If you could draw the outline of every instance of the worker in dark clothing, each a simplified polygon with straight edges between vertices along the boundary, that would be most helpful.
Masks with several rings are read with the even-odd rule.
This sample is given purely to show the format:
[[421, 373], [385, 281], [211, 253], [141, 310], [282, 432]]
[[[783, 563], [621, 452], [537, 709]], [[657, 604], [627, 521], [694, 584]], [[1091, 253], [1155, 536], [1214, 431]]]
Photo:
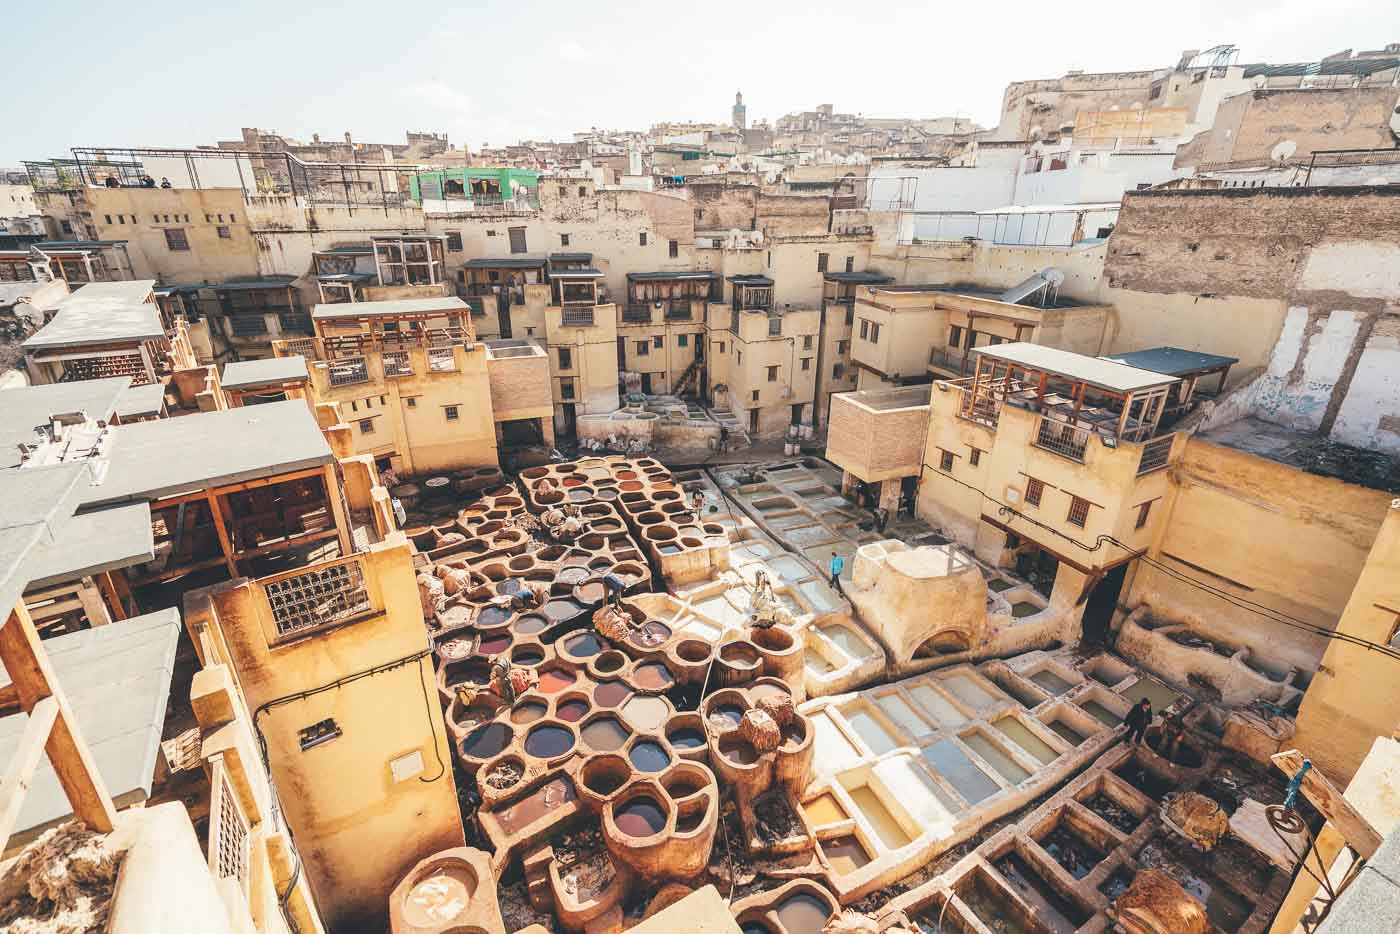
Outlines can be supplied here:
[[1143, 698], [1138, 704], [1133, 707], [1123, 721], [1128, 728], [1127, 736], [1131, 744], [1136, 745], [1142, 741], [1146, 730], [1150, 725], [1154, 717], [1154, 713], [1149, 699]]
[[620, 608], [621, 597], [627, 586], [627, 582], [617, 574], [610, 572], [601, 577], [607, 596], [607, 602], [616, 608]]

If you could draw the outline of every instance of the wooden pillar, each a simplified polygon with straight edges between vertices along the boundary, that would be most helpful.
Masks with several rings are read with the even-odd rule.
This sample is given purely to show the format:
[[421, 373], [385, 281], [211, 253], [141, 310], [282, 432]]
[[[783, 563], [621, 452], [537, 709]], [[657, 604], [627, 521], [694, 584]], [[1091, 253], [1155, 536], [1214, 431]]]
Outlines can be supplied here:
[[220, 496], [211, 491], [206, 493], [206, 499], [211, 513], [212, 519], [228, 571], [231, 577], [235, 579], [240, 576], [222, 511]]
[[76, 596], [83, 607], [84, 613], [90, 625], [94, 627], [109, 625], [112, 619], [102, 595], [92, 578], [84, 578], [76, 584]]
[[99, 833], [109, 833], [115, 826], [115, 808], [61, 688], [31, 620], [22, 603], [15, 605], [0, 631], [0, 656], [12, 681], [19, 704], [30, 717], [17, 755], [12, 758], [0, 788], [0, 850], [4, 850], [18, 818], [38, 761], [38, 747], [42, 745], [77, 818]]
[[103, 572], [95, 576], [95, 580], [107, 602], [112, 617], [117, 620], [125, 620], [129, 615], [121, 594], [114, 580], [112, 572]]
[[326, 497], [335, 522], [342, 557], [347, 557], [354, 553], [353, 542], [335, 469], [335, 463], [325, 465], [323, 473], [323, 483]]
[[1122, 396], [1123, 402], [1117, 429], [1117, 437], [1121, 438], [1125, 435], [1126, 425], [1133, 399], [1133, 393], [1130, 392]]

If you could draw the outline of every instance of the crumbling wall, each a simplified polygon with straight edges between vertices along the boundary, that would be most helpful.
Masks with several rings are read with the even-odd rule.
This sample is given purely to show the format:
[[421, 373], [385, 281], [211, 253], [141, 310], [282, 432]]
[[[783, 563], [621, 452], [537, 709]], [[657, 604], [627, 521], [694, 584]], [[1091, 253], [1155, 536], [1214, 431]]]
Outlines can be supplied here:
[[1398, 143], [1389, 126], [1392, 111], [1400, 98], [1400, 90], [1390, 87], [1257, 90], [1229, 98], [1220, 105], [1213, 128], [1194, 139], [1176, 158], [1177, 167], [1214, 163], [1270, 164], [1283, 161], [1304, 162], [1316, 150], [1393, 148]]
[[694, 205], [695, 229], [706, 230], [724, 230], [737, 229], [745, 231], [754, 230], [757, 212], [758, 188], [753, 185], [697, 185], [688, 186]]
[[826, 195], [814, 196], [759, 194], [757, 204], [757, 227], [770, 237], [823, 234], [827, 232], [830, 209], [830, 199]]

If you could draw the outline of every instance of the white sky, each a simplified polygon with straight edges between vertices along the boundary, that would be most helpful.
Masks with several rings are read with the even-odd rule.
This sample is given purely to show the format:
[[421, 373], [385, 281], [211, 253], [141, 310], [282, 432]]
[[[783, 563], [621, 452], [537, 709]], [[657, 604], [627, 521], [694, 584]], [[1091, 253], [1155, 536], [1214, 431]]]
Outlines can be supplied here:
[[1172, 66], [1183, 49], [1235, 43], [1243, 61], [1309, 61], [1349, 47], [1371, 50], [1400, 39], [1400, 5], [1393, 0], [1244, 0], [1171, 4], [1003, 2], [994, 4], [729, 2], [684, 3], [474, 2], [459, 5], [249, 0], [212, 4], [160, 0], [119, 8], [82, 0], [64, 4], [22, 4], [7, 15], [5, 49], [10, 86], [0, 105], [0, 165], [65, 155], [71, 146], [189, 146], [237, 137], [240, 126], [253, 125], [299, 138], [338, 137], [347, 129], [362, 141], [402, 142], [404, 129], [446, 131], [454, 143], [502, 145], [523, 138], [560, 138], [590, 126], [643, 129], [660, 120], [727, 121], [735, 90], [743, 90], [751, 122], [831, 102], [838, 111], [883, 116], [966, 116], [994, 126], [1003, 90], [1009, 81], [1059, 76], [1072, 67], [1094, 72]]

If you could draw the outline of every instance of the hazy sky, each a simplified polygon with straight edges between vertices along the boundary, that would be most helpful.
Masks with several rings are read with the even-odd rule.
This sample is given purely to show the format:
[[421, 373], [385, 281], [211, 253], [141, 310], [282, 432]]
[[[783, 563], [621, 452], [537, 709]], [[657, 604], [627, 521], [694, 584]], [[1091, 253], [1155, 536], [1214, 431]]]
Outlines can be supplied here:
[[830, 102], [839, 110], [881, 116], [968, 115], [987, 126], [995, 124], [1004, 87], [1009, 81], [1057, 76], [1074, 67], [1088, 71], [1135, 70], [1172, 65], [1182, 50], [1232, 42], [1241, 49], [1240, 61], [1305, 62], [1350, 47], [1369, 50], [1400, 39], [1400, 6], [1393, 0], [1193, 0], [1176, 4], [1001, 2], [981, 4], [765, 2], [472, 2], [467, 4], [280, 0], [147, 2], [115, 6], [80, 0], [66, 3], [21, 3], [7, 14], [1, 43], [11, 86], [0, 102], [0, 165], [66, 155], [71, 146], [189, 146], [237, 137], [240, 126], [253, 125], [303, 139], [339, 137], [346, 129], [363, 141], [402, 142], [404, 129], [446, 131], [454, 143], [498, 145], [524, 138], [567, 138], [576, 128], [644, 128], [659, 120], [727, 121], [735, 90], [743, 90], [751, 122]]

